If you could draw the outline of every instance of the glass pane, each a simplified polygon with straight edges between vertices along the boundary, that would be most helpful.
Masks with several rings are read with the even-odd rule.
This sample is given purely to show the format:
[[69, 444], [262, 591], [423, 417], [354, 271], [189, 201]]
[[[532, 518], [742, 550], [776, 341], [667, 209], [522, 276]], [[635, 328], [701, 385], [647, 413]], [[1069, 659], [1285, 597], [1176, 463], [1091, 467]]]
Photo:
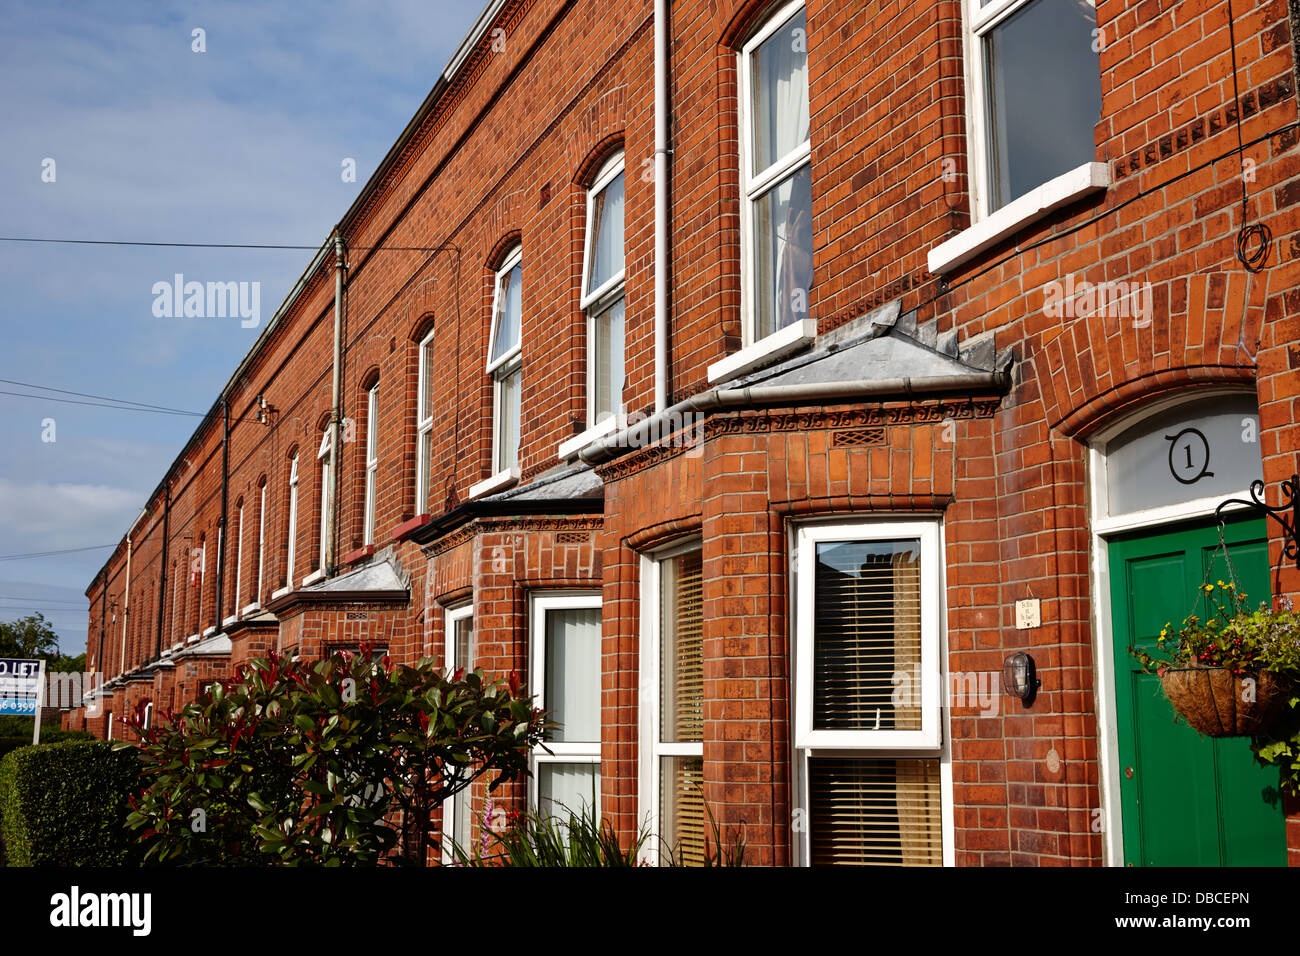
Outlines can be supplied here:
[[1221, 396], [1178, 406], [1142, 421], [1108, 443], [1106, 460], [1108, 508], [1112, 516], [1206, 498], [1227, 497], [1249, 488], [1253, 481], [1262, 479], [1262, 460], [1258, 437], [1258, 411], [1251, 396]]
[[521, 304], [522, 265], [515, 265], [508, 274], [499, 280], [502, 286], [496, 300], [497, 310], [492, 356], [490, 360], [494, 361], [506, 355], [519, 345]]
[[624, 269], [624, 176], [621, 171], [592, 201], [591, 243], [589, 268], [588, 293], [593, 292]]
[[1093, 5], [1075, 0], [1034, 0], [994, 28], [983, 38], [989, 150], [990, 210], [998, 209], [1040, 185], [1095, 158], [1094, 128], [1100, 117], [1101, 100], [1099, 54], [1093, 49], [1096, 14]]
[[538, 794], [539, 810], [544, 814], [567, 819], [568, 811], [581, 815], [586, 807], [594, 807], [598, 820], [600, 811], [600, 781], [599, 764], [587, 762], [579, 763], [565, 763], [543, 762], [538, 764]]
[[521, 411], [521, 369], [517, 368], [500, 379], [498, 419], [498, 431], [496, 448], [497, 468], [498, 472], [517, 467], [518, 461], [519, 433], [519, 424]]
[[810, 861], [814, 866], [845, 865], [872, 866], [941, 866], [943, 862], [940, 766], [938, 759], [871, 760], [857, 759], [813, 759], [809, 761], [810, 827]]
[[545, 708], [550, 712], [550, 720], [559, 725], [547, 735], [549, 739], [559, 742], [600, 742], [601, 670], [601, 612], [599, 608], [550, 609], [546, 614]]
[[466, 853], [474, 852], [470, 842], [472, 830], [472, 802], [468, 788], [457, 793], [452, 797], [453, 811], [453, 827], [451, 836], [457, 846]]
[[662, 563], [661, 706], [661, 742], [695, 742], [703, 740], [703, 639], [702, 616], [702, 551], [693, 551]]
[[661, 757], [660, 771], [660, 838], [665, 849], [682, 865], [701, 867], [704, 863], [705, 814], [703, 792], [703, 760], [699, 757]]
[[423, 500], [418, 505], [427, 511], [431, 510], [429, 506], [432, 447], [432, 429], [422, 432], [420, 437], [421, 459], [420, 464], [421, 496]]
[[473, 631], [473, 618], [471, 614], [457, 619], [454, 623], [454, 659], [451, 663], [452, 669], [463, 668], [470, 669], [474, 666]]
[[368, 545], [373, 543], [373, 535], [375, 516], [376, 483], [377, 471], [372, 468], [367, 470], [366, 489], [364, 543]]
[[801, 10], [753, 51], [752, 60], [754, 174], [762, 172], [809, 138], [809, 108], [807, 72], [807, 36], [805, 11]]
[[917, 730], [921, 729], [920, 541], [914, 540], [817, 543], [814, 600], [813, 727], [820, 730]]
[[756, 269], [754, 293], [755, 341], [808, 316], [809, 300], [813, 284], [812, 249], [812, 213], [810, 168], [806, 165], [759, 198], [753, 205], [753, 236]]
[[371, 389], [368, 393], [367, 428], [367, 461], [373, 461], [377, 456], [378, 433], [377, 422], [377, 389]]
[[419, 416], [422, 421], [432, 415], [433, 403], [434, 379], [434, 342], [431, 340], [423, 346], [423, 368], [424, 376], [420, 398]]
[[625, 301], [621, 298], [594, 319], [594, 341], [593, 396], [594, 415], [592, 425], [611, 415], [622, 410], [625, 379]]

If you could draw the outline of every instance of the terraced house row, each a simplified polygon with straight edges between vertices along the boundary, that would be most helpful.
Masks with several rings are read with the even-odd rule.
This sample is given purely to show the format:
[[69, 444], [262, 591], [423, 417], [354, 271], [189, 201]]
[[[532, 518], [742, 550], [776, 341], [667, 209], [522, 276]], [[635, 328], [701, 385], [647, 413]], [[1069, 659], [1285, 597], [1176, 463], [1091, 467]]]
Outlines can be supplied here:
[[[611, 4], [579, 0], [492, 0], [421, 107], [244, 359], [87, 592], [92, 603], [88, 667], [110, 678], [101, 698], [71, 721], [108, 736], [135, 707], [176, 708], [268, 649], [308, 657], [372, 642], [395, 658], [519, 672], [562, 726], [512, 799], [547, 806], [593, 800], [626, 839], [642, 825], [687, 859], [699, 859], [708, 811], [764, 864], [978, 865], [1298, 864], [1300, 821], [1241, 740], [1210, 741], [1177, 723], [1152, 679], [1126, 653], [1187, 612], [1220, 541], [1214, 508], [1262, 478], [1271, 498], [1296, 469], [1300, 383], [1300, 153], [1297, 149], [1296, 4], [1239, 0], [681, 0]], [[1238, 571], [1254, 593], [1298, 594], [1300, 578], [1277, 527], [1242, 509], [1224, 527]], [[482, 792], [446, 805], [442, 829], [466, 838], [481, 824]]]

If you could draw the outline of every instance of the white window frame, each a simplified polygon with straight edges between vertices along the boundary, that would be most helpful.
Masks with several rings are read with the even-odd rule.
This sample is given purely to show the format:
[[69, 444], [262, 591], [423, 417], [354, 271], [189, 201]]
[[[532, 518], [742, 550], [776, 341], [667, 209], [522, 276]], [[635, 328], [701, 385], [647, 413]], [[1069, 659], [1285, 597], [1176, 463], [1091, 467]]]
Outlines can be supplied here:
[[[596, 318], [620, 299], [625, 298], [626, 260], [623, 268], [596, 289], [588, 291], [593, 246], [596, 238], [593, 227], [596, 198], [621, 174], [625, 173], [625, 157], [621, 151], [606, 163], [587, 192], [583, 266], [580, 306], [585, 311], [587, 334], [586, 418], [588, 432], [595, 432], [599, 426], [596, 420], [595, 371], [596, 367], [595, 328]], [[616, 422], [624, 417], [621, 407], [611, 416]], [[626, 330], [624, 336], [624, 366], [626, 371]], [[624, 174], [624, 191], [626, 208], [626, 177]], [[624, 211], [624, 226], [627, 217]]]
[[432, 433], [433, 421], [433, 409], [424, 407], [428, 376], [432, 374], [426, 359], [428, 348], [434, 337], [435, 331], [432, 330], [420, 341], [418, 355], [417, 394], [417, 425], [416, 448], [417, 454], [415, 515], [428, 514], [429, 480], [429, 471], [431, 463], [425, 460], [425, 436]]
[[[971, 172], [970, 182], [972, 223], [979, 222], [1018, 205], [1018, 200], [1026, 197], [1015, 197], [997, 210], [990, 209], [991, 196], [989, 142], [987, 127], [989, 106], [987, 102], [984, 39], [995, 27], [1038, 0], [994, 0], [985, 7], [980, 6], [979, 0], [962, 0], [968, 107], [968, 137]], [[1079, 168], [1065, 175], [1077, 180], [1080, 169], [1092, 166], [1091, 157], [1084, 157]], [[1024, 212], [1017, 212], [1017, 218], [1024, 219]], [[1030, 195], [1047, 183], [1040, 183]], [[1087, 0], [1095, 8], [1096, 0]]]
[[[806, 6], [804, 0], [793, 0], [771, 14], [763, 26], [744, 45], [739, 55], [741, 150], [741, 280], [742, 344], [744, 352], [786, 333], [776, 351], [791, 351], [792, 347], [783, 341], [791, 335], [787, 329], [798, 329], [799, 346], [816, 334], [816, 322], [809, 316], [784, 328], [774, 330], [762, 339], [756, 338], [755, 311], [757, 267], [754, 258], [756, 251], [752, 233], [754, 219], [753, 208], [762, 197], [805, 166], [811, 166], [811, 127], [808, 139], [762, 171], [754, 173], [753, 98], [751, 74], [754, 51]], [[752, 354], [751, 364], [765, 357], [761, 350]], [[716, 380], [712, 368], [709, 377]], [[737, 374], [728, 369], [726, 374]]]
[[259, 510], [257, 552], [257, 572], [255, 580], [255, 592], [250, 603], [243, 609], [245, 614], [260, 607], [260, 603], [262, 599], [265, 561], [266, 486], [264, 480], [259, 487]]
[[325, 565], [328, 553], [329, 513], [332, 503], [331, 471], [333, 462], [332, 429], [328, 425], [323, 432], [321, 444], [317, 456], [321, 481], [320, 499], [321, 503], [320, 528], [319, 532], [320, 540], [319, 565], [318, 571], [322, 575], [327, 571]]
[[[602, 609], [601, 595], [597, 592], [536, 593], [531, 599], [530, 684], [536, 707], [546, 709], [545, 691], [547, 639], [546, 614], [553, 610], [586, 609]], [[529, 758], [528, 804], [531, 810], [539, 810], [540, 788], [539, 770], [542, 764], [564, 764], [587, 763], [595, 765], [598, 778], [601, 765], [601, 741], [579, 743], [551, 741], [533, 748]], [[598, 782], [596, 794], [596, 812], [599, 819], [600, 805], [600, 786]], [[569, 808], [578, 813], [579, 808]]]
[[378, 382], [367, 391], [366, 462], [366, 470], [364, 496], [363, 545], [368, 546], [374, 544], [374, 531], [377, 503], [378, 438], [377, 430], [378, 404]]
[[296, 552], [297, 516], [297, 506], [299, 478], [298, 470], [299, 462], [299, 457], [296, 452], [290, 459], [289, 494], [287, 532], [287, 552], [285, 586], [286, 591], [292, 590], [294, 577]]
[[660, 831], [661, 766], [663, 757], [691, 757], [704, 759], [704, 743], [664, 743], [660, 741], [661, 726], [662, 586], [662, 567], [665, 562], [689, 553], [702, 551], [702, 540], [696, 537], [641, 556], [641, 608], [638, 706], [639, 716], [638, 819], [652, 836], [642, 851], [643, 862], [659, 865], [668, 862], [659, 841]]
[[245, 531], [244, 520], [244, 504], [242, 498], [236, 510], [237, 528], [235, 546], [235, 570], [234, 593], [231, 608], [231, 618], [237, 618], [239, 614], [242, 585], [243, 557], [243, 544]]
[[[945, 641], [946, 585], [943, 567], [944, 535], [939, 517], [919, 516], [914, 519], [881, 518], [806, 522], [791, 527], [789, 534], [792, 572], [791, 651], [793, 670], [791, 706], [796, 725], [791, 756], [791, 790], [795, 808], [807, 814], [811, 806], [807, 762], [812, 759], [828, 757], [889, 760], [938, 759], [940, 775], [942, 862], [945, 867], [955, 865], [955, 828], [950, 736], [946, 731], [948, 712], [942, 691], [948, 684]], [[812, 693], [812, 635], [815, 544], [820, 541], [892, 540], [902, 538], [921, 539], [922, 659], [921, 663], [922, 731], [811, 731]], [[792, 832], [793, 857], [801, 867], [811, 865], [811, 835], [807, 825]], [[920, 745], [903, 745], [903, 735], [922, 735]], [[934, 631], [927, 640], [927, 612]], [[924, 737], [934, 722], [936, 737]], [[877, 743], [883, 733], [892, 737]]]
[[[472, 602], [444, 609], [444, 668], [449, 679], [458, 667], [468, 667], [472, 662], [461, 663], [457, 660], [455, 634], [457, 623], [468, 618], [472, 624], [474, 617], [474, 606]], [[456, 803], [460, 800], [470, 801], [472, 785], [445, 800], [442, 805], [442, 863], [451, 865], [455, 860], [447, 844], [447, 838], [455, 833]], [[471, 639], [471, 658], [474, 651], [474, 641]], [[469, 850], [468, 846], [461, 849]]]
[[[487, 373], [493, 377], [491, 461], [492, 476], [481, 484], [488, 490], [499, 486], [509, 477], [518, 477], [518, 466], [507, 467], [503, 464], [502, 457], [504, 450], [501, 432], [501, 402], [502, 382], [522, 367], [521, 349], [523, 325], [522, 284], [521, 289], [518, 339], [508, 351], [495, 361], [491, 357], [495, 348], [498, 314], [504, 289], [504, 285], [513, 269], [522, 266], [522, 244], [508, 255], [496, 273], [488, 350]], [[521, 393], [520, 409], [520, 421], [516, 423], [519, 443], [522, 444], [522, 374], [519, 385]]]
[[[869, 522], [802, 524], [796, 530], [795, 661], [795, 747], [800, 748], [850, 747], [889, 752], [940, 748], [941, 742], [941, 698], [940, 623], [939, 530], [936, 522], [878, 520]], [[890, 540], [919, 538], [921, 549], [920, 579], [921, 591], [921, 689], [922, 729], [914, 731], [894, 730], [865, 731], [821, 730], [813, 729], [814, 587], [816, 568], [816, 547], [817, 543]]]

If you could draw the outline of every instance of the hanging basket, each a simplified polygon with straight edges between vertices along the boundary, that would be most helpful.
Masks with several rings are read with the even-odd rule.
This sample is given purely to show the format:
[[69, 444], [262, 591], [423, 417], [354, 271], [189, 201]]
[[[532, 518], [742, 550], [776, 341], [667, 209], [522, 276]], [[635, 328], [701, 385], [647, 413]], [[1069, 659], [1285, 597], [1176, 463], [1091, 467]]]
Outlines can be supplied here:
[[[1161, 683], [1166, 695], [1175, 709], [1194, 729], [1210, 737], [1253, 736], [1265, 730], [1282, 711], [1288, 697], [1289, 687], [1268, 672], [1248, 672], [1236, 678], [1227, 667], [1191, 667], [1165, 670], [1161, 676]], [[1253, 700], [1246, 700], [1247, 679], [1254, 679]]]

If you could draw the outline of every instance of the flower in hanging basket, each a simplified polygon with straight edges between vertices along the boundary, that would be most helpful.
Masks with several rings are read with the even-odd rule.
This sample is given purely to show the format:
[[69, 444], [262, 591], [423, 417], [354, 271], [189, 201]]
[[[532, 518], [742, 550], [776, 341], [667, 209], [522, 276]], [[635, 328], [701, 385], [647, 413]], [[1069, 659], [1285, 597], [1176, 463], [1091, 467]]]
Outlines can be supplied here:
[[[1138, 648], [1129, 648], [1144, 670], [1159, 676], [1163, 690], [1176, 710], [1193, 728], [1212, 737], [1261, 735], [1284, 710], [1293, 687], [1300, 683], [1300, 618], [1285, 600], [1276, 611], [1263, 604], [1252, 611], [1233, 583], [1219, 581], [1213, 615], [1204, 621], [1190, 614], [1176, 632], [1177, 641], [1170, 641], [1172, 623], [1166, 625], [1157, 639], [1154, 654]], [[1206, 583], [1199, 589], [1209, 598], [1217, 585]]]

